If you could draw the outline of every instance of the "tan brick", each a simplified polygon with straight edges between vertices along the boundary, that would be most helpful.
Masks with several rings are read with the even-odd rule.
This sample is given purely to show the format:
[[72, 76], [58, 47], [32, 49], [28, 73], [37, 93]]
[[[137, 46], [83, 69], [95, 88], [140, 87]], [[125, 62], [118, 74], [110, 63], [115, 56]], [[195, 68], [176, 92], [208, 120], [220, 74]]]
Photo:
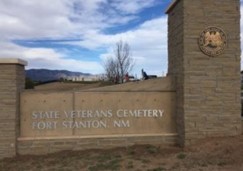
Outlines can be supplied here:
[[[169, 50], [169, 65], [168, 74], [176, 77], [177, 86], [177, 121], [178, 131], [181, 143], [187, 145], [196, 141], [194, 140], [210, 136], [217, 136], [234, 135], [239, 132], [240, 124], [235, 122], [240, 119], [240, 53], [240, 17], [240, 5], [239, 0], [226, 0], [222, 3], [217, 1], [211, 0], [192, 1], [190, 0], [178, 0], [175, 6], [169, 10], [168, 16], [169, 16], [168, 22], [169, 28], [168, 34]], [[224, 53], [215, 57], [210, 57], [201, 52], [197, 42], [200, 34], [205, 28], [210, 26], [216, 26], [221, 28], [226, 32], [228, 40], [228, 45], [225, 49]], [[175, 24], [180, 20], [180, 25]], [[178, 33], [178, 29], [182, 34]], [[203, 121], [201, 116], [203, 116]]]
[[16, 141], [19, 131], [19, 112], [18, 114], [19, 108], [19, 98], [18, 94], [24, 87], [24, 82], [25, 78], [24, 73], [24, 66], [20, 65], [11, 64], [1, 64], [0, 62], [0, 98], [1, 96], [0, 103], [0, 158], [8, 157], [12, 157], [15, 156], [17, 151], [16, 146]]

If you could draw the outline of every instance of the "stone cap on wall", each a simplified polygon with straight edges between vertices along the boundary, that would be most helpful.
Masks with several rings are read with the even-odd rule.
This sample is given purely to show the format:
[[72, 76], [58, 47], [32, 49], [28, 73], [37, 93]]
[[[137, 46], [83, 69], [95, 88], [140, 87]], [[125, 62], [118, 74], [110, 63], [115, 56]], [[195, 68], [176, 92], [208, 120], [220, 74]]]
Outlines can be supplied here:
[[0, 65], [3, 64], [13, 64], [27, 66], [28, 64], [28, 62], [24, 60], [17, 58], [0, 58]]
[[168, 14], [176, 5], [179, 1], [180, 0], [173, 0], [172, 2], [168, 7], [165, 13]]

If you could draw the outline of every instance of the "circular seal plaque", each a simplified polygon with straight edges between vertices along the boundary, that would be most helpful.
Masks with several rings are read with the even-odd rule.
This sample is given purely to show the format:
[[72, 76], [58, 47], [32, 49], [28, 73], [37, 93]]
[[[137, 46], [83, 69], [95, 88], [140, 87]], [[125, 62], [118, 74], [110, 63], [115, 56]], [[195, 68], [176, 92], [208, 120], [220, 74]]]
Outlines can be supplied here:
[[209, 56], [213, 57], [222, 54], [227, 44], [227, 39], [226, 35], [222, 29], [215, 27], [208, 27], [200, 34], [199, 41], [199, 46], [202, 52]]

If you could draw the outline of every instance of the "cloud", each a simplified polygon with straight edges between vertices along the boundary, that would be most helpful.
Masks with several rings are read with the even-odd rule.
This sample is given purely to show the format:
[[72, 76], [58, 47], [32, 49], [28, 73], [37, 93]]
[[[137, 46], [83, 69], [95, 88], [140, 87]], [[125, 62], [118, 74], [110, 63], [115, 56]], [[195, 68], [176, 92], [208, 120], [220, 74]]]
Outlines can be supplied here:
[[49, 37], [57, 37], [71, 31], [75, 29], [67, 18], [69, 9], [65, 5], [65, 3], [60, 3], [63, 1], [56, 0], [52, 0], [50, 5], [46, 5], [51, 2], [46, 0], [39, 1], [19, 0], [20, 1], [8, 0], [2, 0], [0, 3], [0, 18], [1, 24], [0, 31], [4, 36], [5, 39], [21, 39]]
[[103, 31], [104, 29], [113, 27], [122, 24], [126, 24], [131, 21], [137, 19], [137, 13], [144, 9], [154, 5], [154, 0], [115, 0], [111, 1], [105, 0], [92, 0], [88, 1], [78, 0], [36, 0], [0, 0], [0, 29], [1, 37], [7, 39], [36, 39], [51, 38], [49, 39], [72, 37], [77, 37], [81, 38], [91, 31]]
[[89, 73], [97, 74], [101, 72], [102, 71], [102, 67], [99, 62], [93, 61], [85, 61], [74, 59], [69, 58], [63, 54], [52, 49], [48, 48], [27, 48], [13, 44], [13, 43], [0, 42], [1, 52], [1, 57], [6, 58], [20, 58], [25, 60], [28, 61], [28, 66], [26, 67], [27, 69], [34, 68], [38, 68], [59, 69], [64, 69], [72, 71], [79, 71]]
[[[113, 47], [113, 48], [108, 48], [106, 53], [103, 54], [99, 57], [104, 60], [108, 57], [113, 56], [113, 52], [114, 47], [115, 43], [121, 39], [124, 41], [128, 42], [131, 48], [132, 55], [136, 62], [134, 69], [134, 73], [140, 73], [140, 71], [143, 67], [149, 74], [154, 74], [161, 75], [167, 73], [167, 17], [161, 17], [156, 19], [145, 22], [141, 26], [134, 30], [119, 34], [113, 36], [109, 35], [103, 35], [99, 37], [95, 36], [97, 38], [101, 38], [94, 42], [99, 44], [92, 44], [92, 46], [88, 46], [91, 44], [86, 44], [86, 46], [90, 48], [95, 47], [99, 47], [104, 46]], [[85, 42], [83, 42], [82, 46], [84, 46]]]
[[[167, 61], [163, 59], [167, 56], [166, 45], [167, 40], [166, 35], [167, 24], [166, 17], [162, 17], [145, 22], [129, 31], [123, 32], [116, 34], [105, 34], [106, 28], [114, 28], [126, 24], [139, 18], [139, 13], [145, 9], [154, 6], [159, 1], [153, 0], [92, 0], [88, 1], [78, 0], [17, 0], [0, 0], [0, 49], [0, 57], [16, 57], [26, 59], [29, 63], [29, 67], [34, 68], [69, 69], [94, 73], [102, 72], [103, 70], [100, 63], [105, 55], [112, 54], [112, 50], [116, 42], [121, 39], [128, 42], [132, 49], [132, 54], [137, 62], [137, 68], [134, 70], [138, 72], [142, 67], [152, 72], [158, 68], [156, 73], [160, 73], [167, 70], [159, 66]], [[26, 47], [15, 44], [15, 40], [43, 40], [46, 39], [50, 40], [73, 39], [78, 39], [82, 41], [64, 42], [63, 47], [67, 44], [91, 50], [101, 49], [104, 53], [100, 55], [99, 60], [90, 62], [79, 59], [73, 59], [73, 57], [54, 48], [32, 47]]]
[[115, 0], [115, 2], [114, 0], [112, 4], [111, 2], [111, 6], [113, 6], [117, 10], [124, 14], [135, 14], [139, 12], [145, 8], [147, 8], [153, 6], [155, 2], [155, 0], [132, 0], [134, 1], [128, 0]]

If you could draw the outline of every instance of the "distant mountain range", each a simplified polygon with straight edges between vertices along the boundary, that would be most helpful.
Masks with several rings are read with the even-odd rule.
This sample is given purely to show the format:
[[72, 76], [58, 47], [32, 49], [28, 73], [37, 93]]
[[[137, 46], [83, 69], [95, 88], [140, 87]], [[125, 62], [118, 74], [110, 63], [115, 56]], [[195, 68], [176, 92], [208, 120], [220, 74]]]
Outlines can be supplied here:
[[65, 70], [57, 70], [39, 69], [29, 69], [31, 70], [26, 70], [26, 77], [29, 78], [34, 81], [39, 81], [44, 82], [48, 81], [59, 80], [61, 78], [69, 76], [89, 76], [93, 74], [78, 72], [73, 72]]

